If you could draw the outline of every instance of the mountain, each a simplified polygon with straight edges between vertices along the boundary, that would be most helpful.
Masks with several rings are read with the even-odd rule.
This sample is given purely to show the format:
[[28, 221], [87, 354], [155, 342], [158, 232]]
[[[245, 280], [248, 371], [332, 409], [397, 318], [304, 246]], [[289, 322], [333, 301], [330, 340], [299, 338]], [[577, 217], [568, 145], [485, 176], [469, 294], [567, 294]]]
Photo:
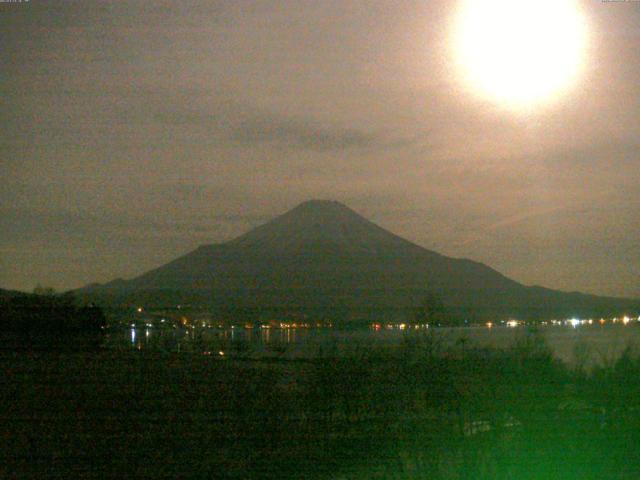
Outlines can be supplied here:
[[496, 317], [538, 318], [615, 314], [637, 311], [637, 301], [555, 291], [539, 287], [527, 287], [478, 262], [447, 257], [414, 244], [376, 225], [342, 204], [334, 201], [306, 201], [282, 215], [226, 243], [205, 245], [169, 263], [131, 280], [119, 279], [104, 285], [91, 285], [78, 292], [95, 300], [128, 305], [169, 306], [188, 303], [205, 306], [214, 311], [251, 313], [264, 316], [300, 313], [351, 318], [410, 318], [427, 299], [438, 298], [451, 318], [476, 320]]

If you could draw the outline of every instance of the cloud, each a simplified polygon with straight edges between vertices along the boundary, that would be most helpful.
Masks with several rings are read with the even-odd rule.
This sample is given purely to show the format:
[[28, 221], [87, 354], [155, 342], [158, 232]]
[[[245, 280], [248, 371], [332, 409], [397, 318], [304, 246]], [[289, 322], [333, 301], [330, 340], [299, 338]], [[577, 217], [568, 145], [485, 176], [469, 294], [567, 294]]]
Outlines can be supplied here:
[[242, 144], [251, 145], [266, 143], [282, 147], [327, 152], [338, 151], [351, 148], [364, 148], [373, 146], [379, 143], [379, 139], [375, 135], [362, 132], [355, 129], [328, 127], [321, 126], [310, 121], [266, 116], [250, 118], [240, 122], [232, 127], [229, 139]]
[[295, 150], [307, 150], [319, 152], [333, 152], [355, 148], [366, 148], [383, 146], [386, 142], [381, 135], [354, 128], [327, 124], [308, 118], [292, 117], [271, 112], [261, 112], [246, 106], [220, 103], [202, 107], [186, 104], [178, 104], [174, 102], [173, 106], [156, 111], [153, 116], [154, 121], [163, 125], [201, 130], [205, 130], [209, 135], [232, 144], [250, 147], [264, 145]]

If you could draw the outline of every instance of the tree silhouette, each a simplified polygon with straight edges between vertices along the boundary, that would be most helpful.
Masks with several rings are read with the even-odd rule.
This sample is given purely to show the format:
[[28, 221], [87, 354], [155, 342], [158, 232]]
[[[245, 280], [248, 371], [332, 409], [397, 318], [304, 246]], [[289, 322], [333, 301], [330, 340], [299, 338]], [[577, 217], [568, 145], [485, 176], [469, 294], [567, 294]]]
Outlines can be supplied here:
[[48, 287], [42, 286], [39, 282], [35, 288], [34, 287], [33, 294], [37, 295], [50, 297], [55, 295], [56, 294], [55, 289], [51, 287]]
[[429, 290], [420, 304], [416, 309], [414, 317], [416, 323], [435, 325], [445, 323], [448, 319], [447, 310], [440, 294]]

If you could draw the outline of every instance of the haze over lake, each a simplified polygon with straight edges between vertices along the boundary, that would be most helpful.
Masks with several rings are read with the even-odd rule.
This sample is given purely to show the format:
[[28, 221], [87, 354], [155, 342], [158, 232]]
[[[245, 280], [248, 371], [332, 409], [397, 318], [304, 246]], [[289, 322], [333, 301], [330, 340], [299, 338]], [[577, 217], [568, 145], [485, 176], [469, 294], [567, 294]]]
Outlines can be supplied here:
[[[278, 328], [260, 329], [234, 328], [160, 329], [153, 327], [123, 327], [111, 333], [105, 343], [106, 348], [121, 349], [140, 349], [169, 352], [181, 351], [186, 353], [211, 355], [222, 358], [231, 357], [239, 353], [244, 357], [256, 359], [282, 358], [287, 359], [311, 359], [326, 355], [351, 355], [358, 349], [396, 348], [409, 339], [427, 335], [432, 336], [446, 348], [457, 346], [464, 348], [510, 348], [519, 340], [532, 335], [540, 335], [546, 342], [555, 357], [570, 366], [591, 367], [595, 365], [604, 366], [612, 364], [628, 349], [635, 351], [640, 347], [640, 324], [634, 323], [629, 325], [585, 326], [503, 327], [476, 327], [417, 329], [402, 330], [398, 327], [378, 330], [372, 328], [341, 331], [330, 328]], [[243, 343], [245, 350], [241, 352], [234, 352], [237, 343]]]
[[640, 474], [640, 10], [638, 1], [552, 0], [111, 0], [0, 0], [2, 125], [0, 139], [0, 479], [408, 480], [639, 480]]

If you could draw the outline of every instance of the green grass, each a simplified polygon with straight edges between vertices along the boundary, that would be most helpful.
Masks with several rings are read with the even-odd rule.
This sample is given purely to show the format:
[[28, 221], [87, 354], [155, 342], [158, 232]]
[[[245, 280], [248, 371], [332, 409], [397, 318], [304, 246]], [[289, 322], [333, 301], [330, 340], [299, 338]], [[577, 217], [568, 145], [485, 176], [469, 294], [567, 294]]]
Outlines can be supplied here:
[[410, 339], [394, 351], [361, 346], [342, 356], [320, 358], [308, 361], [223, 359], [190, 353], [174, 354], [134, 351], [1, 352], [0, 416], [3, 442], [0, 451], [0, 478], [203, 478], [482, 479], [640, 479], [640, 454], [636, 452], [640, 434], [640, 361], [629, 351], [617, 363], [588, 372], [570, 369], [555, 360], [538, 336], [528, 336], [504, 350], [480, 349], [464, 344], [444, 348], [427, 335]]

